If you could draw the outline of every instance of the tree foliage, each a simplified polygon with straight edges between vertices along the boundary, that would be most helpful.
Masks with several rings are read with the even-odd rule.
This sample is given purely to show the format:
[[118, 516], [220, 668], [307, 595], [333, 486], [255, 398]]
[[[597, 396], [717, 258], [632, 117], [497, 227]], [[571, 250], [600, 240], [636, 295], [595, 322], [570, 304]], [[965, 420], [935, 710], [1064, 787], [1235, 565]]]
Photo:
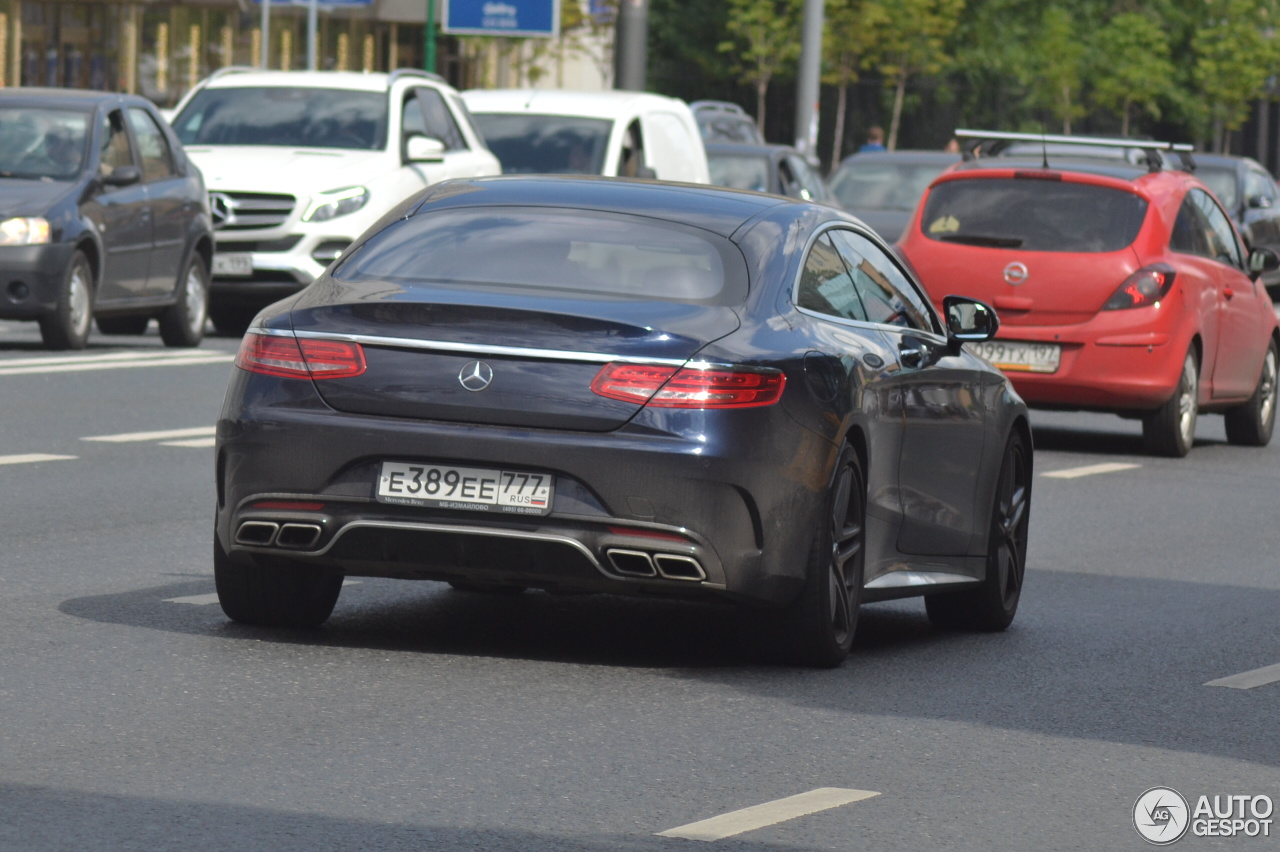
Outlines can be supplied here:
[[869, 50], [870, 57], [894, 92], [894, 102], [887, 146], [891, 151], [896, 148], [906, 87], [913, 78], [922, 75], [937, 75], [950, 64], [948, 39], [956, 27], [966, 0], [889, 0], [881, 6], [883, 12], [873, 24], [874, 41]]
[[789, 75], [794, 68], [800, 52], [800, 23], [804, 0], [729, 0], [726, 28], [729, 38], [718, 45], [719, 51], [729, 56], [731, 65], [742, 81], [753, 86], [757, 96], [756, 120], [763, 132], [766, 113], [766, 95], [770, 84], [776, 75]]
[[1136, 109], [1158, 118], [1161, 114], [1160, 101], [1171, 92], [1175, 73], [1167, 33], [1152, 15], [1137, 12], [1125, 12], [1115, 16], [1097, 31], [1090, 50], [1098, 60], [1108, 60], [1109, 73], [1093, 75], [1093, 102], [1099, 107], [1119, 114], [1121, 118], [1121, 136], [1129, 136], [1131, 114]]

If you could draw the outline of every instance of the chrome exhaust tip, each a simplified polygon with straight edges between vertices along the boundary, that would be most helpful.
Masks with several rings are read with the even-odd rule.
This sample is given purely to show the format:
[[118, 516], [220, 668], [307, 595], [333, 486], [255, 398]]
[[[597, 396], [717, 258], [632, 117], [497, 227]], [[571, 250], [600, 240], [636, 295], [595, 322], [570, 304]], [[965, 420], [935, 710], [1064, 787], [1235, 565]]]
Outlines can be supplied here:
[[649, 554], [641, 551], [612, 548], [605, 552], [615, 572], [622, 575], [638, 577], [657, 577], [657, 571]]
[[322, 535], [322, 528], [317, 524], [287, 523], [280, 527], [275, 543], [277, 547], [296, 549], [310, 549], [314, 547]]
[[706, 574], [698, 561], [689, 556], [659, 553], [654, 555], [653, 561], [659, 574], [666, 579], [700, 582], [706, 579]]
[[245, 521], [240, 526], [235, 537], [235, 543], [243, 545], [264, 547], [271, 546], [275, 541], [280, 528], [278, 523], [266, 521]]

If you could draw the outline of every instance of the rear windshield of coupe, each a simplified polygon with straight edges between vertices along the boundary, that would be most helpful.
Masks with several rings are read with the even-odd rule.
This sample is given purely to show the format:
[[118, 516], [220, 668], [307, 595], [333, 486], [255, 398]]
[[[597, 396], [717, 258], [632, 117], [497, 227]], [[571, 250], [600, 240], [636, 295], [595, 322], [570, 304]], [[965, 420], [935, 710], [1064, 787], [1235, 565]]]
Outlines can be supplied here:
[[426, 212], [394, 223], [369, 239], [332, 272], [335, 279], [348, 282], [428, 283], [570, 298], [619, 298], [641, 301], [670, 301], [705, 304], [737, 304], [746, 296], [745, 265], [735, 246], [711, 234], [647, 219], [582, 211], [545, 208], [467, 208]]
[[921, 231], [929, 239], [960, 244], [1029, 251], [1102, 253], [1120, 250], [1131, 244], [1139, 232], [1147, 210], [1147, 202], [1138, 196], [1115, 188], [1053, 180], [1019, 178], [973, 178], [939, 183], [930, 193], [921, 220]]

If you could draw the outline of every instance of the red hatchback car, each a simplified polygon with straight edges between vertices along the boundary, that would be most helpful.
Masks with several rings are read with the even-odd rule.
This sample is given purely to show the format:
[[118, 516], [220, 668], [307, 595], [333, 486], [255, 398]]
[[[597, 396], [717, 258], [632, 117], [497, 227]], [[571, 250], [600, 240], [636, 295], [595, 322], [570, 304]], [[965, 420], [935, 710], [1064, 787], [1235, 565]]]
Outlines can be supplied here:
[[1194, 177], [1189, 147], [1147, 142], [959, 131], [958, 137], [1034, 142], [1034, 153], [969, 158], [931, 183], [898, 247], [918, 273], [937, 305], [949, 293], [963, 294], [992, 304], [1002, 320], [996, 337], [973, 348], [1005, 371], [1027, 403], [1033, 407], [1104, 411], [1141, 419], [1149, 452], [1182, 457], [1192, 448], [1198, 412], [1222, 412], [1230, 443], [1259, 446], [1269, 443], [1276, 414], [1278, 333], [1276, 314], [1258, 275], [1280, 265], [1280, 257], [1266, 248], [1247, 253], [1227, 214], [1205, 185]]

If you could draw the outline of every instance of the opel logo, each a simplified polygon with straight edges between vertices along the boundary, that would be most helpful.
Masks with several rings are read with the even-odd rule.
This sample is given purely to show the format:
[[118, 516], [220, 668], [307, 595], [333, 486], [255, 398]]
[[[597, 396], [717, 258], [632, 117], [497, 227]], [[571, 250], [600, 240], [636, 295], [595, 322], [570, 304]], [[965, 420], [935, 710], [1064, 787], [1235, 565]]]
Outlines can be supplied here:
[[1028, 271], [1026, 266], [1020, 262], [1014, 262], [1007, 265], [1003, 271], [1003, 277], [1006, 282], [1013, 286], [1017, 286], [1024, 282], [1028, 276]]
[[493, 369], [487, 364], [480, 361], [472, 361], [463, 366], [458, 375], [461, 385], [468, 391], [477, 392], [486, 389], [491, 383], [493, 379]]
[[209, 196], [210, 213], [215, 230], [236, 223], [236, 204], [230, 196], [220, 192], [211, 192]]

